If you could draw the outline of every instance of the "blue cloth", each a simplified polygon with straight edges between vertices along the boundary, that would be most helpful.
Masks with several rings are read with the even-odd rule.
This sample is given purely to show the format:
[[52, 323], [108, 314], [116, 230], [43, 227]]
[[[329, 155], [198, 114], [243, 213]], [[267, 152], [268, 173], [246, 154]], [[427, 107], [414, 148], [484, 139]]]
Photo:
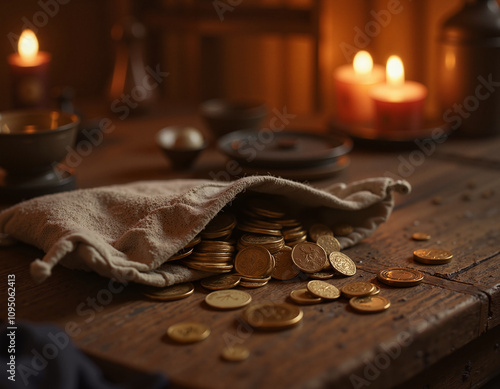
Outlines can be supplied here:
[[[168, 388], [168, 380], [163, 374], [145, 374], [139, 373], [127, 382], [112, 383], [105, 379], [97, 365], [72, 343], [68, 335], [61, 329], [52, 325], [44, 325], [23, 323], [16, 325], [17, 329], [10, 331], [5, 323], [0, 326], [0, 358], [2, 365], [0, 372], [0, 388], [27, 389], [162, 389]], [[15, 367], [15, 382], [8, 378], [12, 376], [14, 365]], [[11, 362], [14, 355], [15, 365]]]

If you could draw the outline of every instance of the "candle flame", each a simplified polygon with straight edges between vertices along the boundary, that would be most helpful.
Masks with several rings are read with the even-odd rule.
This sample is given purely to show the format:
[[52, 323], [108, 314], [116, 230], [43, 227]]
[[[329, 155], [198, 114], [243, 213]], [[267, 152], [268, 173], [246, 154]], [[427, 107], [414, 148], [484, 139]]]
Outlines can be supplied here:
[[26, 29], [22, 33], [19, 39], [18, 46], [18, 50], [19, 54], [24, 61], [29, 62], [34, 62], [36, 57], [38, 53], [39, 47], [38, 41], [33, 31]]
[[400, 57], [396, 56], [392, 56], [388, 59], [386, 68], [387, 84], [394, 86], [399, 86], [404, 84], [405, 80], [405, 75], [404, 66], [402, 61]]
[[359, 51], [355, 56], [354, 58], [353, 65], [355, 73], [360, 76], [366, 75], [371, 73], [373, 68], [373, 61], [371, 55], [366, 51]]

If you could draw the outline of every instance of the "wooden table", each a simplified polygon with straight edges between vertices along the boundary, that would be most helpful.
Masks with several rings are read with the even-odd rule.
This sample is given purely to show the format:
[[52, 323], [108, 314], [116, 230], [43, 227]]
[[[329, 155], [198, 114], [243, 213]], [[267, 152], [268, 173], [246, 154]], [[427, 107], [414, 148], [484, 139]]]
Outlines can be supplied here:
[[[95, 274], [73, 271], [58, 265], [51, 278], [36, 286], [29, 277], [28, 264], [43, 253], [31, 247], [20, 245], [0, 251], [2, 280], [9, 274], [16, 274], [17, 320], [56, 323], [70, 332], [75, 343], [106, 367], [110, 374], [121, 366], [147, 371], [164, 371], [179, 387], [230, 388], [262, 388], [266, 387], [309, 388], [331, 387], [342, 388], [463, 388], [478, 387], [500, 372], [500, 139], [464, 140], [452, 138], [442, 144], [427, 144], [426, 155], [421, 149], [392, 151], [354, 149], [350, 168], [326, 181], [310, 183], [319, 187], [334, 182], [348, 182], [374, 176], [392, 175], [407, 179], [414, 186], [411, 195], [397, 196], [394, 214], [372, 236], [345, 252], [357, 262], [358, 272], [353, 278], [336, 277], [330, 282], [339, 287], [354, 280], [373, 280], [380, 269], [391, 266], [409, 267], [425, 273], [424, 283], [414, 288], [395, 288], [381, 285], [381, 294], [390, 299], [392, 306], [383, 313], [366, 315], [353, 312], [344, 300], [303, 307], [304, 319], [298, 327], [278, 332], [253, 331], [240, 318], [241, 311], [214, 311], [203, 303], [207, 291], [197, 284], [193, 296], [183, 300], [166, 303], [150, 301], [139, 294], [134, 286], [128, 285], [119, 290], [110, 287], [109, 280]], [[110, 116], [116, 128], [108, 134], [77, 167], [80, 188], [150, 179], [168, 179], [174, 177], [205, 177], [224, 168], [225, 158], [214, 149], [206, 151], [189, 173], [173, 172], [154, 143], [154, 135], [159, 128], [172, 124], [201, 125], [195, 115], [177, 113], [121, 121]], [[177, 345], [165, 336], [168, 325], [185, 320], [195, 320], [209, 324], [213, 333], [205, 341], [190, 345]], [[265, 288], [248, 290], [254, 301], [286, 301], [290, 291], [305, 285], [306, 281], [282, 282], [272, 281]], [[412, 261], [412, 250], [426, 247], [444, 248], [453, 252], [454, 260], [447, 265], [427, 266]], [[243, 363], [228, 363], [220, 359], [221, 348], [239, 342], [251, 350], [251, 357]], [[289, 127], [322, 129], [324, 118], [295, 118]], [[429, 242], [411, 241], [411, 233], [421, 230], [433, 235]], [[7, 300], [2, 287], [2, 302]]]

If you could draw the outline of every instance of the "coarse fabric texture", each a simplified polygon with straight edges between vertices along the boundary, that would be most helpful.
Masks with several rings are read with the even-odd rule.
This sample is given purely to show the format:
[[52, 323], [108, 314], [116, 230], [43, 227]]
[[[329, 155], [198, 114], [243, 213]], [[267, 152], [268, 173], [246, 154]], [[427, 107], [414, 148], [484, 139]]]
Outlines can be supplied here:
[[339, 183], [320, 190], [305, 184], [269, 176], [249, 176], [230, 182], [191, 179], [162, 181], [150, 181], [80, 190], [44, 196], [20, 203], [0, 213], [0, 233], [7, 234], [0, 238], [6, 244], [12, 238], [37, 247], [46, 253], [43, 260], [37, 259], [30, 265], [31, 276], [38, 282], [46, 280], [51, 274], [52, 268], [59, 262], [68, 268], [94, 271], [103, 276], [123, 282], [130, 281], [157, 286], [166, 286], [202, 278], [213, 274], [186, 268], [167, 260], [199, 234], [212, 218], [227, 205], [250, 193], [261, 193], [285, 196], [295, 209], [303, 209], [303, 214], [314, 215], [314, 220], [331, 226], [343, 222], [351, 224], [355, 229], [349, 236], [338, 238], [343, 249], [354, 245], [374, 232], [379, 225], [387, 220], [394, 206], [394, 192], [407, 193], [411, 189], [406, 181], [395, 181], [390, 178], [372, 178], [348, 184]]

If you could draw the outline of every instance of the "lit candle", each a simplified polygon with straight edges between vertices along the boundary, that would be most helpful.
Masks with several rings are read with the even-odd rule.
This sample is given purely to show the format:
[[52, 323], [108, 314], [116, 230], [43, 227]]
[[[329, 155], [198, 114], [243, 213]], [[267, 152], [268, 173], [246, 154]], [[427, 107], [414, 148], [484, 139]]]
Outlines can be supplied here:
[[38, 41], [32, 30], [24, 30], [19, 38], [18, 47], [18, 53], [11, 54], [8, 58], [12, 79], [11, 84], [12, 106], [15, 108], [29, 108], [46, 107], [48, 104], [48, 74], [50, 59], [50, 55], [45, 52], [39, 51]]
[[427, 88], [423, 85], [419, 83], [411, 81], [405, 81], [405, 73], [403, 64], [400, 58], [396, 56], [391, 56], [387, 62], [386, 73], [387, 83], [376, 86], [371, 90], [370, 94], [374, 102], [376, 114], [376, 121], [375, 126], [378, 131], [383, 132], [421, 130], [424, 123], [424, 105], [427, 94]]
[[383, 66], [373, 64], [372, 58], [368, 52], [361, 51], [356, 54], [352, 65], [345, 65], [338, 68], [334, 73], [337, 101], [337, 105], [338, 117], [341, 122], [348, 124], [371, 124], [374, 119], [374, 109], [372, 100], [370, 99], [369, 92], [373, 86], [384, 81], [384, 70]]

